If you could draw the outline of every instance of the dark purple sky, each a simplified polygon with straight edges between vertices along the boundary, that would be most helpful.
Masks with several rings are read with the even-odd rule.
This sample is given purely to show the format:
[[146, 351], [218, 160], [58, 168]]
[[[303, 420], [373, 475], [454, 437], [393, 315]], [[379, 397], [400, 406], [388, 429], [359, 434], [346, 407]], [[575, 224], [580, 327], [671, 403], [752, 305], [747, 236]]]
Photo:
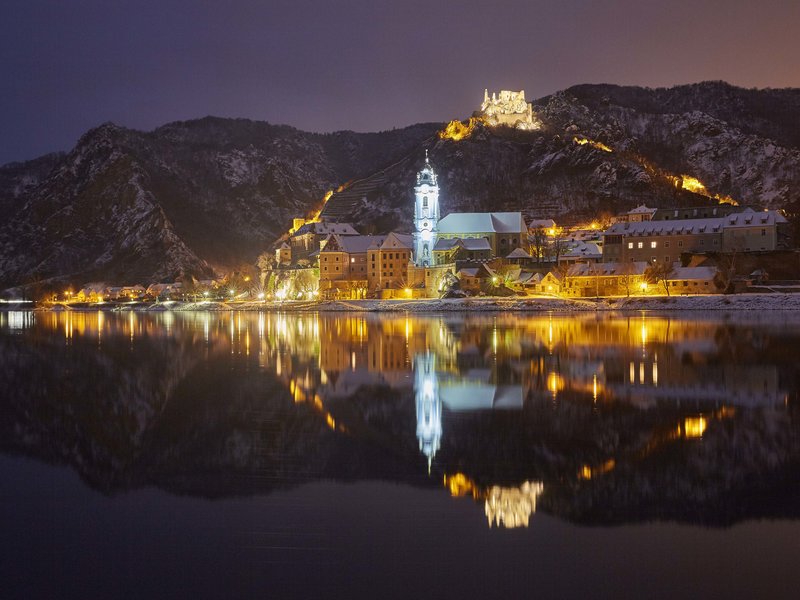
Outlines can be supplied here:
[[69, 149], [86, 129], [108, 120], [135, 128], [150, 129], [170, 121], [211, 115], [241, 117], [290, 124], [312, 132], [345, 129], [371, 131], [467, 116], [478, 106], [484, 89], [524, 89], [531, 99], [578, 83], [603, 82], [659, 87], [719, 78], [744, 87], [800, 87], [800, 2], [789, 0], [685, 0], [605, 2], [601, 0], [437, 0], [239, 1], [163, 0], [152, 2], [127, 2], [112, 0], [9, 0], [0, 12], [0, 141], [0, 163], [31, 158], [50, 151]]

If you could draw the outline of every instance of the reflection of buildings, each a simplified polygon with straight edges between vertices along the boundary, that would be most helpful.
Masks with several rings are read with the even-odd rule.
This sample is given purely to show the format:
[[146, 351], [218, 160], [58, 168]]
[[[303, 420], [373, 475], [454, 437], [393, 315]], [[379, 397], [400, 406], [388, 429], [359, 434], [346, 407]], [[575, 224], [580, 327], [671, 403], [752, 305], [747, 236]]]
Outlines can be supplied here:
[[533, 481], [527, 481], [516, 487], [491, 486], [483, 489], [461, 472], [453, 475], [444, 475], [444, 487], [448, 489], [453, 497], [464, 497], [469, 495], [476, 501], [484, 500], [484, 509], [488, 522], [489, 527], [495, 526], [509, 528], [528, 527], [530, 518], [536, 512], [537, 500], [544, 490], [543, 482]]
[[538, 497], [543, 491], [544, 487], [541, 482], [524, 482], [520, 487], [513, 488], [493, 486], [487, 491], [485, 505], [485, 512], [490, 528], [494, 525], [514, 528], [522, 526], [528, 527], [530, 516], [536, 512], [536, 502]]
[[417, 423], [416, 434], [419, 441], [420, 450], [428, 459], [429, 470], [433, 458], [440, 447], [440, 442], [442, 434], [442, 404], [439, 394], [438, 382], [435, 367], [435, 355], [428, 352], [414, 357], [414, 388], [416, 408], [416, 419]]

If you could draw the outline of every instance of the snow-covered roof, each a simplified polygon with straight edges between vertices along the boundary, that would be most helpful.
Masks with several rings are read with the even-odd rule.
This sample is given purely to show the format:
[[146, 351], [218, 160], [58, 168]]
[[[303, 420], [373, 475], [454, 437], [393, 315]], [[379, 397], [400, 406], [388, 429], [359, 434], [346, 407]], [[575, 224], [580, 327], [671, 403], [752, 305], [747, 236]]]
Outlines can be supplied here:
[[511, 252], [506, 258], [511, 259], [529, 259], [532, 257], [521, 248], [517, 248]]
[[489, 242], [484, 236], [480, 238], [467, 238], [459, 239], [459, 243], [464, 249], [472, 251], [491, 250], [491, 246]]
[[381, 244], [381, 249], [412, 249], [413, 245], [413, 236], [409, 234], [401, 234], [392, 232], [386, 236], [385, 241]]
[[656, 212], [656, 208], [650, 208], [645, 205], [640, 205], [630, 211], [626, 214], [652, 214]]
[[617, 263], [613, 262], [590, 264], [579, 263], [570, 266], [567, 272], [567, 276], [572, 277], [586, 277], [632, 275], [642, 275], [648, 267], [648, 263], [643, 261], [637, 262]]
[[673, 273], [667, 278], [670, 280], [703, 280], [705, 281], [712, 280], [717, 272], [716, 267], [709, 267], [674, 267]]
[[377, 249], [383, 244], [387, 236], [357, 235], [339, 235], [337, 234], [329, 237], [324, 249], [320, 253], [333, 252], [345, 252], [351, 254], [365, 253], [370, 249]]
[[443, 238], [438, 239], [436, 244], [434, 247], [434, 251], [446, 251], [458, 246], [470, 251], [476, 251], [491, 250], [491, 246], [488, 240], [484, 237], [478, 238], [453, 238], [449, 239]]
[[451, 249], [457, 245], [460, 238], [439, 238], [436, 243], [433, 249], [435, 251], [446, 251]]
[[529, 230], [542, 229], [547, 229], [554, 228], [556, 225], [554, 219], [537, 219], [529, 221], [528, 226]]
[[358, 233], [350, 223], [341, 223], [322, 221], [319, 222], [307, 223], [303, 225], [295, 232], [294, 236], [297, 236], [311, 233], [319, 235], [339, 234], [348, 236], [353, 235], [358, 235]]
[[586, 258], [588, 257], [597, 258], [602, 256], [602, 249], [598, 244], [594, 243], [581, 241], [561, 254], [559, 258], [561, 259], [578, 258]]
[[680, 234], [718, 233], [727, 228], [742, 227], [751, 227], [761, 225], [767, 226], [786, 222], [785, 217], [776, 211], [755, 212], [750, 209], [723, 217], [695, 219], [635, 222], [614, 223], [603, 235], [617, 235], [638, 236]]
[[450, 213], [440, 220], [438, 224], [439, 233], [449, 234], [468, 233], [522, 233], [527, 230], [522, 214], [518, 212], [495, 212], [491, 213]]
[[457, 274], [462, 274], [471, 277], [491, 277], [495, 276], [495, 272], [485, 264], [481, 264], [476, 267], [463, 267], [459, 269]]

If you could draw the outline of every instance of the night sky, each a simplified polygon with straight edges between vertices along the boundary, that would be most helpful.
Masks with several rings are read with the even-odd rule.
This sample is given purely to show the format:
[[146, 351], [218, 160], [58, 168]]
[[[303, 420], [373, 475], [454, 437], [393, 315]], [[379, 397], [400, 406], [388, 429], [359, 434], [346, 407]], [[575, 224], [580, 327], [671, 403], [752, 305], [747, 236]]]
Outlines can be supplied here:
[[249, 118], [293, 125], [309, 131], [353, 130], [374, 131], [425, 121], [441, 121], [469, 115], [482, 100], [483, 89], [524, 89], [531, 99], [580, 83], [611, 83], [660, 86], [720, 79], [746, 87], [800, 87], [800, 35], [800, 2], [785, 0], [666, 0], [658, 3], [647, 0], [556, 0], [468, 0], [210, 1], [11, 0], [4, 3], [0, 20], [0, 66], [3, 84], [0, 99], [0, 163], [31, 158], [47, 152], [70, 149], [85, 130], [108, 120], [133, 128], [150, 129], [170, 121], [211, 115]]

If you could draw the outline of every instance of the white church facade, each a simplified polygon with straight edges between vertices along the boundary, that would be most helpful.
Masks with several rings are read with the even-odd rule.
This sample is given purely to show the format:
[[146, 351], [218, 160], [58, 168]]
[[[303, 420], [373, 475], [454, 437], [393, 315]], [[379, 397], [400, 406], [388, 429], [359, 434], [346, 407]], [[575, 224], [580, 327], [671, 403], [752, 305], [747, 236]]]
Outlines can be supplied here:
[[[460, 276], [457, 267], [470, 269], [472, 280], [477, 276], [472, 271], [479, 271], [486, 278], [493, 279], [489, 263], [500, 263], [520, 252], [526, 253], [528, 246], [528, 231], [521, 212], [451, 213], [441, 217], [439, 178], [426, 151], [424, 164], [417, 174], [413, 192], [414, 198], [411, 235], [393, 233], [386, 236], [332, 235], [320, 245], [319, 255], [320, 279], [320, 297], [326, 299], [437, 297]], [[463, 289], [471, 293], [482, 291], [479, 285]]]

